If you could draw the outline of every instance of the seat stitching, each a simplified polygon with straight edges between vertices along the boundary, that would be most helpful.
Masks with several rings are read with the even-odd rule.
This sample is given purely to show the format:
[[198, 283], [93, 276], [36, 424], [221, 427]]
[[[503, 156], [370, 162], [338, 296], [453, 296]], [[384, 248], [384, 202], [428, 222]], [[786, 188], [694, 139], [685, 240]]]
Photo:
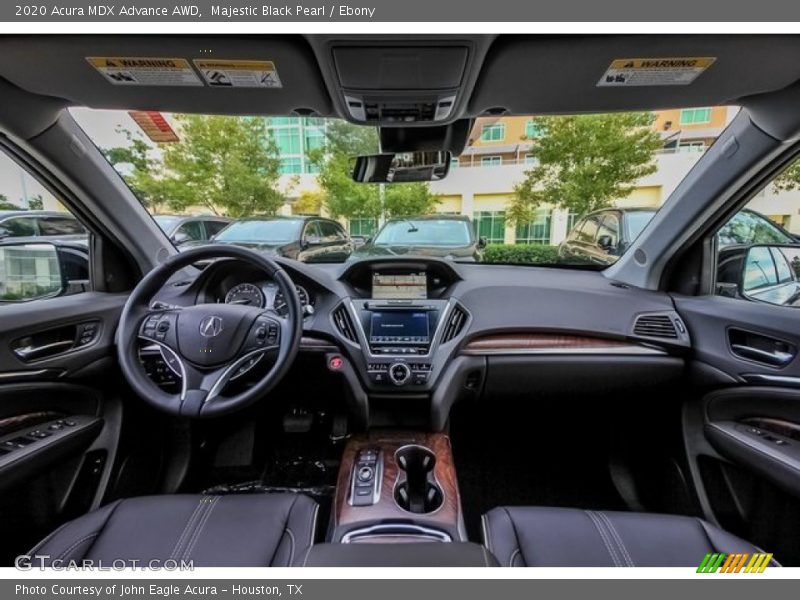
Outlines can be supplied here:
[[617, 543], [623, 556], [626, 560], [627, 566], [632, 567], [636, 566], [623, 541], [621, 536], [618, 532], [610, 519], [603, 511], [599, 511], [598, 514], [605, 523], [612, 536]]
[[486, 567], [490, 567], [491, 566], [489, 558], [487, 552], [488, 552], [485, 546], [480, 546], [482, 551], [483, 556]]
[[208, 504], [208, 507], [203, 516], [200, 522], [195, 529], [192, 539], [189, 541], [186, 549], [182, 557], [184, 560], [188, 560], [195, 547], [200, 536], [208, 521], [213, 510], [216, 506], [221, 497], [219, 496], [214, 496]]
[[[48, 535], [28, 552], [29, 555], [36, 556], [39, 551], [59, 533], [66, 529], [71, 524], [75, 521], [69, 521], [63, 524]], [[118, 500], [108, 506], [114, 506], [97, 532], [98, 535], [108, 522], [108, 521], [113, 515], [118, 507], [122, 502], [122, 500]]]
[[289, 527], [286, 527], [285, 531], [289, 536], [291, 542], [291, 546], [289, 560], [287, 566], [291, 566], [293, 562], [294, 558], [295, 546], [295, 539], [294, 535], [292, 531]]
[[517, 556], [520, 555], [520, 550], [516, 549], [512, 554], [509, 561], [509, 567], [513, 567], [514, 565], [514, 561]]
[[521, 554], [521, 550], [516, 528], [513, 520], [507, 508], [503, 507], [503, 511], [505, 512], [514, 533], [515, 545], [516, 549], [519, 550], [524, 562], [526, 562], [524, 558]]
[[596, 516], [592, 511], [583, 511], [590, 519], [599, 533], [604, 544], [616, 567], [622, 566], [618, 556], [606, 534], [602, 525]]
[[[284, 530], [288, 529], [288, 525], [291, 517], [292, 512], [299, 496], [299, 494], [296, 494], [293, 499], [292, 502], [287, 511], [285, 521]], [[272, 566], [278, 553], [283, 535], [281, 535], [273, 551], [273, 553], [268, 563], [268, 566]]]
[[489, 551], [492, 551], [490, 546], [489, 529], [487, 515], [481, 515], [482, 531], [484, 544]]
[[312, 519], [312, 523], [309, 542], [309, 546], [312, 546], [314, 544], [316, 528], [317, 526], [318, 520], [319, 504], [315, 504], [314, 513]]
[[84, 536], [79, 539], [71, 545], [58, 556], [56, 560], [62, 560], [66, 557], [70, 555], [79, 545], [85, 542], [98, 536], [100, 532], [94, 532], [94, 533]]
[[201, 496], [194, 510], [188, 519], [183, 530], [176, 543], [170, 556], [171, 559], [175, 559], [178, 557], [180, 549], [194, 524], [195, 519], [198, 513], [203, 506], [205, 497]]
[[308, 558], [312, 549], [310, 546], [306, 552], [302, 565], [304, 567], [306, 567]]

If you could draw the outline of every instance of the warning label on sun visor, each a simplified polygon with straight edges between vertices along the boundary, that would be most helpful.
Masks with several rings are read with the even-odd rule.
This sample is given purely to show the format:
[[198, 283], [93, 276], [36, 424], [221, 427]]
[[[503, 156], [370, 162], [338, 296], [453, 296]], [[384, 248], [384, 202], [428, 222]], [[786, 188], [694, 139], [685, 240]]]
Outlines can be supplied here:
[[281, 88], [282, 86], [276, 67], [272, 61], [195, 59], [193, 62], [202, 75], [208, 85], [212, 87], [266, 88]]
[[86, 60], [113, 85], [140, 86], [203, 86], [202, 82], [187, 60], [178, 58], [113, 57], [87, 57]]
[[615, 86], [658, 86], [687, 85], [691, 83], [715, 62], [716, 57], [686, 57], [682, 58], [653, 58], [617, 59], [613, 61], [597, 84], [598, 87]]

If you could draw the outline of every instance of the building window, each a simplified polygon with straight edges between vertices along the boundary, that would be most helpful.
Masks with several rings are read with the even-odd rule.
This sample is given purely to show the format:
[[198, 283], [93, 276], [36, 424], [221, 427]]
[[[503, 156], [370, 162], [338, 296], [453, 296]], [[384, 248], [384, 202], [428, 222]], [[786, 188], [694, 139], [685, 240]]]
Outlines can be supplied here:
[[493, 142], [505, 140], [505, 123], [495, 123], [488, 125], [483, 125], [481, 132], [481, 140]]
[[524, 164], [532, 166], [538, 166], [539, 164], [539, 159], [533, 154], [529, 153], [525, 155], [524, 160]]
[[702, 107], [704, 108], [683, 109], [680, 113], [680, 125], [689, 125], [709, 123], [711, 120], [711, 107]]
[[302, 159], [299, 157], [282, 157], [280, 160], [280, 174], [297, 174], [302, 173], [303, 166], [302, 165]]
[[481, 157], [481, 167], [498, 166], [502, 166], [502, 156], [498, 155], [493, 155], [491, 156], [485, 156]]
[[543, 245], [549, 245], [551, 237], [551, 209], [539, 209], [535, 211], [533, 220], [526, 223], [518, 223], [516, 230], [516, 243], [520, 244]]
[[541, 134], [540, 127], [536, 124], [534, 120], [527, 120], [525, 127], [525, 137], [528, 139], [533, 139], [537, 137]]
[[451, 160], [450, 167], [453, 168], [458, 168], [460, 165], [459, 158], [455, 157], [454, 156]]
[[377, 219], [373, 218], [353, 218], [349, 220], [348, 226], [350, 235], [359, 236], [365, 236], [369, 237], [373, 235], [377, 228]]
[[705, 151], [706, 147], [705, 142], [701, 141], [690, 141], [688, 142], [679, 142], [676, 149], [678, 153], [693, 153], [691, 152], [701, 153]]
[[473, 214], [473, 220], [475, 232], [478, 237], [486, 238], [488, 243], [501, 244], [505, 241], [505, 211], [480, 211]]

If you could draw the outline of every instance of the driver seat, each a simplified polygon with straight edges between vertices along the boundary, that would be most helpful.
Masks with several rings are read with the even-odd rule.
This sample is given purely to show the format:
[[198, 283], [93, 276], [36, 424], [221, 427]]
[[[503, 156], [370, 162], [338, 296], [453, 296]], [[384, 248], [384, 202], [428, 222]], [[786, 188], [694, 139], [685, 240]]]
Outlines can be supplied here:
[[214, 496], [210, 495], [169, 495], [140, 497], [120, 500], [64, 524], [36, 546], [28, 555], [37, 565], [65, 567], [72, 562], [92, 561], [109, 567], [115, 561], [127, 561], [125, 566], [133, 566], [131, 561], [138, 561], [137, 566], [165, 566], [165, 561], [192, 562], [197, 567], [293, 566], [297, 557], [304, 557], [314, 540], [318, 505], [305, 495], [289, 493]]

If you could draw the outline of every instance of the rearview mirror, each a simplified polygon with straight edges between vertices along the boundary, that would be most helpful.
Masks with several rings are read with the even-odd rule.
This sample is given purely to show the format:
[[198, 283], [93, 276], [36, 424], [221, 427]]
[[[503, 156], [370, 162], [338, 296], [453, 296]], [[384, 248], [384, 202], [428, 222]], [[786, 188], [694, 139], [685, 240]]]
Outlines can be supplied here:
[[65, 285], [57, 248], [53, 244], [41, 243], [20, 243], [0, 245], [0, 302], [21, 302], [57, 296], [64, 291]]
[[[739, 287], [742, 296], [751, 300], [786, 306], [800, 306], [800, 244], [798, 245], [757, 245], [751, 246], [742, 251]], [[724, 249], [720, 254], [720, 270], [736, 259], [736, 249]], [[724, 271], [720, 275], [724, 280]]]
[[389, 153], [357, 156], [353, 170], [353, 179], [358, 182], [367, 183], [396, 183], [438, 181], [446, 177], [449, 171], [451, 159], [450, 151], [422, 151], [421, 152]]

